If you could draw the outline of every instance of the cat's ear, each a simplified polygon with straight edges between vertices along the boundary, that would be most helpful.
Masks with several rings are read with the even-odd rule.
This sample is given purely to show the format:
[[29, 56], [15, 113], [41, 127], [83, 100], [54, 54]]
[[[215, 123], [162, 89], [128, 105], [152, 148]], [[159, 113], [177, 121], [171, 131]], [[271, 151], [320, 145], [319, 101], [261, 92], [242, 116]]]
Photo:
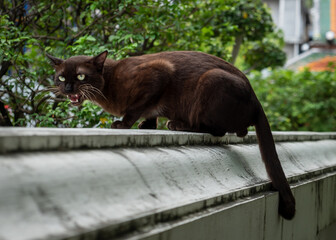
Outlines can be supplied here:
[[91, 59], [90, 62], [94, 64], [96, 66], [97, 70], [101, 72], [103, 70], [104, 64], [105, 61], [108, 53], [108, 51], [105, 51], [96, 56]]
[[64, 60], [54, 57], [49, 54], [46, 53], [46, 55], [49, 59], [53, 65], [54, 67], [59, 65], [63, 63], [64, 61]]

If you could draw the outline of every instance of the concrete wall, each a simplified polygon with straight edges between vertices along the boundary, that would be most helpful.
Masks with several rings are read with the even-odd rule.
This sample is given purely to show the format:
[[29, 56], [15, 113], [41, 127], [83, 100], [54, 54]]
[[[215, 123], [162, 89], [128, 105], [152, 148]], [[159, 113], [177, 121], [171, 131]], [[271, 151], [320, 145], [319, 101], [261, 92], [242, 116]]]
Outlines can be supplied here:
[[274, 133], [277, 150], [285, 172], [291, 184], [297, 203], [297, 216], [291, 221], [284, 220], [277, 214], [278, 194], [270, 190], [270, 184], [261, 159], [254, 133], [243, 139], [232, 136], [217, 138], [204, 134], [162, 131], [77, 129], [41, 129], [0, 128], [0, 240], [43, 239], [245, 239], [335, 239], [336, 231], [336, 133]]

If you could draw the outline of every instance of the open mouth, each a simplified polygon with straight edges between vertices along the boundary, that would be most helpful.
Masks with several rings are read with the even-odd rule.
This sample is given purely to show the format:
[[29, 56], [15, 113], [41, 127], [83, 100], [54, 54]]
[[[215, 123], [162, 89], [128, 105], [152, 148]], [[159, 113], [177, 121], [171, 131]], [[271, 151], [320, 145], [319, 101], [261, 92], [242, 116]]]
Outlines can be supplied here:
[[79, 94], [76, 94], [72, 95], [67, 95], [71, 102], [71, 104], [76, 105], [76, 106], [81, 104], [83, 101], [82, 96]]

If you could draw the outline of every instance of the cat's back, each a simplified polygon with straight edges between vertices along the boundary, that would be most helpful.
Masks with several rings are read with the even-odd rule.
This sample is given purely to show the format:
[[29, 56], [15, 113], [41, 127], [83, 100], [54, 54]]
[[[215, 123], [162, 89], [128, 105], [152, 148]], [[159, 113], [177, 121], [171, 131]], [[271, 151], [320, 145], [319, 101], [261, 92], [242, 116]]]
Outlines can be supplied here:
[[218, 57], [208, 54], [202, 52], [194, 51], [165, 51], [167, 52], [162, 52], [132, 57], [127, 58], [120, 61], [120, 64], [131, 72], [133, 68], [136, 72], [140, 68], [161, 68], [170, 73], [174, 73], [175, 76], [196, 75], [201, 75], [210, 70], [215, 69], [221, 69], [237, 76], [241, 77], [245, 79], [245, 75], [239, 70], [231, 64]]

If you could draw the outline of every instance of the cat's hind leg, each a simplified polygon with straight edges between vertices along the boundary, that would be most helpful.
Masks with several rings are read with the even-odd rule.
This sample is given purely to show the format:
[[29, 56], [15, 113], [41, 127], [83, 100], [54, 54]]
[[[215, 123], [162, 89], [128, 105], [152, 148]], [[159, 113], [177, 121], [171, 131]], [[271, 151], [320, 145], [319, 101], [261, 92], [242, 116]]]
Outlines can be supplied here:
[[157, 127], [157, 118], [150, 118], [146, 119], [138, 124], [138, 128], [141, 129], [156, 129]]
[[210, 133], [212, 135], [216, 137], [222, 137], [226, 134], [226, 130], [220, 128], [208, 127], [201, 127], [199, 131], [200, 132], [206, 133]]
[[188, 124], [184, 122], [176, 120], [169, 120], [167, 123], [167, 127], [169, 130], [178, 131], [198, 132], [201, 133], [209, 133], [213, 135], [213, 136], [217, 136], [220, 137], [225, 135], [226, 133], [227, 132], [223, 129], [216, 127], [217, 128], [212, 128], [204, 126], [197, 127], [192, 127]]
[[192, 105], [189, 118], [189, 122], [194, 126], [199, 126], [202, 132], [208, 132], [215, 136], [222, 136], [227, 132], [232, 133], [236, 133], [238, 137], [243, 137], [247, 135], [247, 127], [251, 125], [253, 118], [253, 103], [251, 100], [252, 93], [251, 92], [251, 88], [248, 83], [248, 80], [233, 74], [223, 69], [211, 69], [203, 74], [198, 81], [196, 87]]
[[248, 130], [247, 129], [243, 129], [245, 130], [237, 131], [236, 134], [238, 137], [244, 137], [248, 134]]
[[194, 130], [189, 126], [190, 125], [186, 123], [181, 121], [175, 120], [171, 120], [167, 121], [166, 125], [169, 130], [176, 131], [190, 131], [195, 132], [195, 130]]

